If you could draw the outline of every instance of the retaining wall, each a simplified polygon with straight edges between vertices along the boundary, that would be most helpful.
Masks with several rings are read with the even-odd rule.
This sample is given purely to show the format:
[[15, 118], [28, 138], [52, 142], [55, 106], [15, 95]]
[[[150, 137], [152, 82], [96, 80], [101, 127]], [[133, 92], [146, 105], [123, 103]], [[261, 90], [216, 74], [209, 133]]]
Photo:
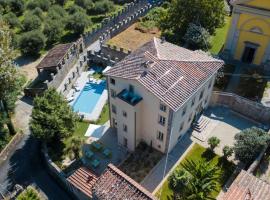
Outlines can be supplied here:
[[19, 132], [15, 134], [11, 140], [6, 146], [0, 153], [0, 164], [5, 161], [8, 157], [10, 155], [11, 151], [13, 151], [17, 144], [22, 140], [23, 136], [24, 136], [22, 132]]
[[213, 92], [212, 95], [210, 103], [211, 106], [220, 105], [227, 106], [234, 111], [239, 113], [255, 121], [268, 125], [270, 121], [270, 108], [263, 105], [263, 104], [252, 101], [242, 97], [235, 94], [222, 92]]
[[116, 57], [119, 60], [121, 60], [131, 53], [131, 52], [132, 51], [121, 48], [118, 48], [118, 47], [114, 45], [110, 45], [102, 44], [101, 47], [101, 51], [103, 54], [108, 55], [115, 60]]

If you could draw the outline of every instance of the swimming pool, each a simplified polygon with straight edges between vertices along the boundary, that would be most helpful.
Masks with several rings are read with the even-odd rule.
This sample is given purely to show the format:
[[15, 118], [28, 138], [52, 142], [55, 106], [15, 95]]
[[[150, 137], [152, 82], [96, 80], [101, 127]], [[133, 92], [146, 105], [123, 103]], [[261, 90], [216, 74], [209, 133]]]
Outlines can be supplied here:
[[106, 86], [106, 82], [104, 81], [99, 82], [101, 83], [86, 83], [80, 94], [77, 98], [72, 107], [75, 112], [92, 113], [92, 112], [100, 98]]

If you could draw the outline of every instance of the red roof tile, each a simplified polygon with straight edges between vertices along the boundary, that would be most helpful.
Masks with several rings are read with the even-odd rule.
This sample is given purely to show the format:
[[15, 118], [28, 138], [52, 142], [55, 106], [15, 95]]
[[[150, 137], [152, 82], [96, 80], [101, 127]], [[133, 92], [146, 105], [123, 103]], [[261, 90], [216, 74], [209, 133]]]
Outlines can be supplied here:
[[93, 189], [93, 198], [95, 199], [110, 200], [152, 200], [156, 198], [149, 192], [139, 184], [132, 179], [112, 164], [109, 164], [107, 168], [97, 181]]
[[90, 170], [83, 167], [82, 167], [77, 170], [70, 176], [67, 179], [71, 184], [77, 188], [82, 192], [91, 198], [92, 198], [92, 189], [97, 180], [97, 176], [92, 172]]
[[224, 62], [214, 58], [201, 51], [192, 51], [167, 42], [163, 42], [159, 39], [155, 38], [153, 40], [147, 43], [132, 53], [105, 73], [105, 74], [109, 76], [136, 80], [144, 86], [145, 88], [156, 96], [162, 101], [175, 111], [179, 109], [186, 100], [202, 85], [213, 75], [217, 72], [217, 70], [223, 66]]
[[269, 183], [266, 182], [243, 170], [241, 172], [234, 181], [227, 192], [225, 194], [222, 200], [270, 200], [270, 187]]

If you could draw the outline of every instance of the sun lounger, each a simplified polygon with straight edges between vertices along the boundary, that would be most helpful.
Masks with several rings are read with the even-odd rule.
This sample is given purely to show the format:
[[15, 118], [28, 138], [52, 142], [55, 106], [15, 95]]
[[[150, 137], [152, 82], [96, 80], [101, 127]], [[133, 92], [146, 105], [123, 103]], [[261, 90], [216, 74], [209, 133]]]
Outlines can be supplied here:
[[74, 88], [76, 92], [79, 92], [80, 90], [81, 89], [77, 86], [74, 87]]
[[99, 143], [96, 142], [92, 143], [92, 145], [94, 148], [95, 149], [98, 151], [100, 151], [102, 149], [102, 145]]
[[68, 102], [72, 102], [74, 100], [74, 96], [72, 96], [68, 98], [67, 99]]

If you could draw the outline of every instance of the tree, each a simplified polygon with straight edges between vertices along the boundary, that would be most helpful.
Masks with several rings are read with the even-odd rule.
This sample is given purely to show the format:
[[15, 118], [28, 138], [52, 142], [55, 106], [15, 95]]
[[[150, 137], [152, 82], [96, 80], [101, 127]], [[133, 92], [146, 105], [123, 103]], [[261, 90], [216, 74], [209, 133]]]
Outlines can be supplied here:
[[212, 138], [211, 136], [208, 140], [208, 144], [210, 145], [210, 148], [213, 152], [215, 148], [219, 145], [220, 141], [221, 140], [216, 137], [214, 135]]
[[182, 42], [182, 38], [187, 31], [188, 27], [190, 23], [198, 24], [203, 27], [208, 31], [210, 35], [214, 34], [216, 28], [224, 25], [224, 19], [226, 12], [224, 8], [224, 0], [173, 0], [170, 5], [165, 16], [163, 16], [160, 23], [160, 27], [163, 35], [167, 37], [167, 39], [173, 42], [178, 44]]
[[44, 27], [44, 34], [45, 34], [47, 38], [47, 42], [48, 44], [52, 44], [58, 41], [61, 37], [64, 30], [64, 28], [63, 24], [58, 22], [59, 21], [48, 19], [45, 24]]
[[106, 0], [102, 0], [95, 2], [94, 6], [92, 8], [88, 8], [87, 11], [90, 15], [90, 13], [99, 14], [104, 14], [104, 13], [112, 11], [114, 7], [114, 3], [112, 1]]
[[43, 11], [47, 11], [49, 9], [50, 5], [50, 1], [48, 0], [30, 0], [27, 4], [27, 9], [32, 10], [36, 8], [37, 7], [41, 8]]
[[[24, 78], [19, 72], [13, 62], [15, 55], [14, 51], [11, 46], [12, 41], [10, 32], [9, 28], [4, 21], [0, 21], [0, 50], [1, 54], [0, 59], [0, 113], [5, 115], [1, 117], [3, 120], [7, 120], [2, 118], [9, 118], [9, 112], [14, 110], [16, 100], [22, 89], [22, 85], [25, 83]], [[12, 124], [10, 120], [6, 123], [11, 134], [15, 132]], [[1, 128], [1, 129], [3, 133], [3, 128]]]
[[173, 188], [175, 196], [179, 199], [205, 200], [209, 198], [209, 194], [213, 191], [217, 189], [217, 183], [220, 176], [219, 172], [219, 168], [215, 165], [213, 165], [209, 162], [204, 161], [195, 162], [191, 160], [187, 160], [183, 165], [183, 169], [177, 170], [172, 176], [169, 180], [170, 187], [172, 184], [176, 187]]
[[30, 127], [32, 132], [35, 137], [47, 141], [58, 141], [61, 139], [70, 135], [74, 132], [75, 126], [78, 118], [71, 108], [67, 103], [63, 96], [54, 89], [50, 88], [51, 89], [46, 90], [43, 95], [34, 99], [33, 109], [32, 114], [32, 118], [30, 122]]
[[11, 0], [7, 1], [8, 6], [10, 9], [10, 11], [16, 13], [17, 16], [21, 15], [23, 13], [24, 9], [24, 1], [22, 0]]
[[223, 150], [223, 154], [224, 158], [228, 159], [231, 155], [232, 157], [233, 152], [233, 148], [226, 145], [224, 146], [222, 152]]
[[208, 50], [211, 46], [210, 39], [210, 35], [208, 31], [202, 27], [195, 25], [197, 24], [190, 23], [188, 27], [187, 31], [183, 38], [183, 40], [187, 43], [189, 48], [194, 49], [192, 50], [197, 49]]
[[242, 132], [241, 132], [235, 135], [235, 139], [234, 150], [236, 159], [237, 159], [244, 163], [248, 164], [252, 162], [256, 158], [266, 145], [268, 145], [270, 140], [270, 136], [268, 133], [261, 129], [254, 127], [243, 130]]
[[75, 0], [75, 4], [87, 10], [88, 10], [94, 7], [94, 4], [92, 0]]
[[70, 141], [70, 145], [69, 145], [65, 148], [65, 152], [70, 155], [71, 155], [70, 158], [72, 159], [76, 158], [74, 159], [79, 159], [81, 155], [82, 146], [83, 142], [83, 139], [75, 137], [72, 137]]
[[68, 21], [67, 24], [67, 28], [71, 31], [76, 34], [82, 34], [84, 32], [85, 28], [91, 24], [91, 22], [87, 15], [83, 12], [76, 12], [70, 16]]
[[55, 4], [56, 3], [62, 6], [68, 1], [66, 0], [55, 0]]
[[32, 30], [34, 31], [27, 32], [22, 34], [19, 39], [18, 45], [21, 51], [24, 55], [36, 56], [39, 55], [40, 50], [44, 48], [46, 39], [43, 33], [39, 30]]
[[18, 27], [20, 26], [20, 22], [16, 15], [12, 12], [10, 12], [8, 13], [3, 16], [3, 20], [8, 23], [8, 25], [12, 28]]
[[26, 31], [30, 31], [40, 28], [41, 24], [41, 21], [39, 17], [35, 15], [31, 14], [27, 14], [24, 19], [22, 24], [23, 26], [23, 30]]

